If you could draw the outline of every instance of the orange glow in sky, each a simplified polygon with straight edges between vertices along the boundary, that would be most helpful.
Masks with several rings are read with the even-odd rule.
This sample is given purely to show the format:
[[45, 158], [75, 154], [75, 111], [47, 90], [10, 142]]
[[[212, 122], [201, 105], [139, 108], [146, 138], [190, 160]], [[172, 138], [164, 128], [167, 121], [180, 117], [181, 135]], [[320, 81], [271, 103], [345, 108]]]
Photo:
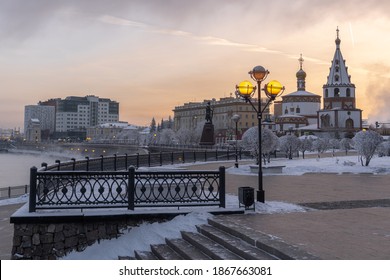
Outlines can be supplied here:
[[280, 0], [266, 1], [204, 0], [192, 1], [170, 0], [93, 1], [81, 0], [56, 1], [42, 0], [1, 0], [0, 23], [0, 128], [23, 127], [24, 107], [51, 98], [64, 98], [68, 96], [83, 96], [93, 94], [120, 102], [120, 120], [139, 125], [149, 125], [153, 116], [158, 121], [173, 116], [173, 108], [186, 102], [230, 96], [239, 82], [250, 79], [248, 73], [255, 65], [261, 65], [270, 71], [265, 83], [275, 79], [281, 82], [287, 94], [297, 90], [295, 73], [299, 70], [299, 54], [303, 54], [304, 61], [303, 68], [307, 73], [306, 90], [322, 96], [322, 87], [326, 82], [335, 49], [336, 27], [340, 29], [341, 49], [353, 82], [356, 86], [357, 107], [363, 110], [363, 118], [369, 118], [370, 122], [390, 120], [388, 106], [390, 102], [390, 17], [390, 1], [327, 0], [319, 1], [308, 0], [292, 1]]

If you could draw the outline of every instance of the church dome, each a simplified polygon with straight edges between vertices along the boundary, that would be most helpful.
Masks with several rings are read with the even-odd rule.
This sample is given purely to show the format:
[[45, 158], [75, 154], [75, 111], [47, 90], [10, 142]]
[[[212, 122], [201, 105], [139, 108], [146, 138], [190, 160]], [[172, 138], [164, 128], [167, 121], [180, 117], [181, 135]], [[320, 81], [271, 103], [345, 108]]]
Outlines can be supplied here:
[[305, 79], [306, 77], [306, 73], [302, 68], [296, 73], [296, 77], [299, 79]]

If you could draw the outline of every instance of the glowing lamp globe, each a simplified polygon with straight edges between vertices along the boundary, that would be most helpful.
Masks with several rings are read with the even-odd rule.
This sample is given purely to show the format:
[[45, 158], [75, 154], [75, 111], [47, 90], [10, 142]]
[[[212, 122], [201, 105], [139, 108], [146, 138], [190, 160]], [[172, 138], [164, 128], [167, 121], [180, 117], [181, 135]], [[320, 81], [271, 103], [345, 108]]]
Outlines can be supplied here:
[[284, 88], [281, 84], [281, 83], [275, 80], [273, 80], [271, 81], [265, 85], [264, 90], [266, 93], [270, 98], [274, 98], [278, 96], [283, 90], [284, 92]]
[[237, 86], [236, 87], [239, 94], [240, 95], [245, 98], [246, 98], [250, 97], [253, 92], [254, 92], [256, 88], [250, 81], [246, 80], [244, 80]]

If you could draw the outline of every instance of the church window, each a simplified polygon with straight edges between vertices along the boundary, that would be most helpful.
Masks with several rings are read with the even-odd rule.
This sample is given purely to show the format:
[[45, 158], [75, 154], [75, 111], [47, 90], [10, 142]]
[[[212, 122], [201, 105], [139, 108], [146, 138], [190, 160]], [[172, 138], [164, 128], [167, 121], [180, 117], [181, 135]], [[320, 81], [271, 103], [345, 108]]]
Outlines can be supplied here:
[[284, 112], [286, 114], [288, 114], [288, 109], [286, 108]]
[[336, 65], [340, 64], [339, 63], [339, 60], [337, 58], [335, 61]]
[[335, 88], [334, 91], [334, 97], [339, 97], [340, 93], [340, 92], [339, 88]]
[[292, 106], [290, 109], [291, 114], [292, 113], [294, 113], [294, 108]]
[[339, 75], [335, 75], [335, 81], [338, 82], [339, 80]]
[[351, 93], [350, 88], [347, 88], [346, 92], [346, 96], [349, 97], [351, 96]]
[[326, 89], [325, 92], [325, 98], [328, 98], [328, 89]]
[[335, 67], [335, 70], [338, 74], [339, 70], [339, 67]]
[[296, 113], [300, 113], [300, 109], [299, 106], [297, 106], [296, 111]]

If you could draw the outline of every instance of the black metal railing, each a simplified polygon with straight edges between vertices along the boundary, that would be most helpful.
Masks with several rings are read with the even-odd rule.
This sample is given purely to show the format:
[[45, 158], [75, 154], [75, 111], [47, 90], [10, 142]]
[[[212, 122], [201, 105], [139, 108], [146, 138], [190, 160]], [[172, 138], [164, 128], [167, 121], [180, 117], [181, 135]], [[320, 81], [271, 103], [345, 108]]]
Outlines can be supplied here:
[[[104, 157], [103, 155], [97, 158], [91, 158], [87, 157], [83, 160], [79, 160], [73, 159], [67, 162], [62, 162], [58, 159], [54, 164], [49, 166], [45, 163], [42, 164], [42, 170], [49, 171], [63, 171], [67, 170], [80, 171], [108, 171], [127, 170], [131, 165], [138, 169], [140, 167], [152, 167], [172, 164], [176, 164], [196, 162], [204, 162], [213, 161], [230, 160], [235, 158], [235, 150], [225, 149], [227, 150], [201, 150], [191, 151], [169, 152], [152, 153], [144, 154], [126, 155], [128, 154]], [[241, 159], [243, 152], [238, 151], [239, 158]]]
[[88, 171], [62, 170], [60, 162], [58, 165], [60, 170], [55, 171], [39, 170], [35, 167], [31, 168], [30, 183], [29, 211], [34, 213], [37, 209], [102, 208], [121, 208], [126, 207], [132, 211], [136, 207], [174, 207], [197, 206], [214, 206], [225, 207], [225, 168], [220, 166], [219, 171], [188, 171], [162, 172], [158, 171], [144, 172], [135, 171], [135, 167], [131, 167], [126, 171]]
[[0, 188], [0, 199], [10, 198], [15, 197], [22, 195], [27, 194], [29, 190], [29, 186], [27, 185], [22, 185], [20, 186], [12, 186]]

